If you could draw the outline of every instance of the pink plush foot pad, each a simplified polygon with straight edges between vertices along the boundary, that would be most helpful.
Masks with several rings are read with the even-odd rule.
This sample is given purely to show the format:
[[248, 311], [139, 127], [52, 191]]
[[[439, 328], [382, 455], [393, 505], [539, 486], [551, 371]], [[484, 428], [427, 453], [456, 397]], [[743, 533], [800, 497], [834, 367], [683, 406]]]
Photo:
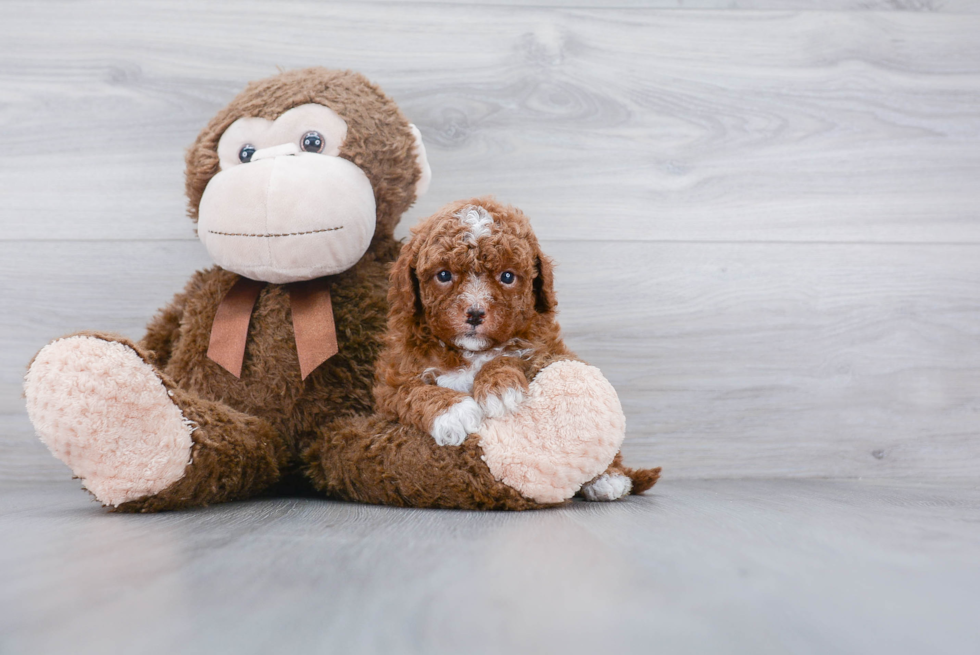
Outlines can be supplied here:
[[185, 419], [151, 366], [142, 360], [134, 350], [124, 344], [87, 336], [74, 336], [54, 341], [39, 352], [24, 379], [28, 413], [38, 435], [53, 454], [66, 464], [100, 502], [112, 506], [159, 492], [183, 477], [190, 459], [192, 426]]
[[571, 498], [580, 487], [605, 471], [619, 450], [625, 436], [625, 418], [616, 392], [598, 369], [580, 362], [565, 361], [555, 363], [542, 370], [531, 383], [528, 397], [517, 412], [500, 418], [486, 419], [480, 431], [480, 441], [488, 467], [496, 479], [514, 488], [526, 497], [541, 503], [557, 503]]

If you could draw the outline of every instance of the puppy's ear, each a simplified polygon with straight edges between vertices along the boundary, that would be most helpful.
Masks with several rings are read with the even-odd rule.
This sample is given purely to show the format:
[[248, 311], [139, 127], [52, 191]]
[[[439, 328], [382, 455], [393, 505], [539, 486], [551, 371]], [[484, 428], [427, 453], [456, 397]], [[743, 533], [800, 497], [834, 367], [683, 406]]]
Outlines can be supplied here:
[[555, 310], [557, 304], [554, 291], [553, 280], [553, 262], [538, 249], [535, 258], [535, 265], [537, 270], [537, 274], [533, 281], [533, 288], [535, 296], [535, 309], [540, 313], [547, 313]]
[[415, 272], [415, 266], [420, 246], [421, 239], [419, 235], [414, 235], [402, 248], [400, 254], [394, 263], [390, 273], [390, 285], [388, 293], [388, 299], [390, 307], [390, 316], [396, 319], [413, 322], [424, 313], [420, 294], [419, 281]]

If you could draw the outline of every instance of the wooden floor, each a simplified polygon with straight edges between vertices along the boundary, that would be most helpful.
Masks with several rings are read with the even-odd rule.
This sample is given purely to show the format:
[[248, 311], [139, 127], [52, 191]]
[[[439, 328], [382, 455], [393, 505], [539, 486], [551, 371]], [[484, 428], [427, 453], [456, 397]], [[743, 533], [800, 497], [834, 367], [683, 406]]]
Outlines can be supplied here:
[[380, 653], [670, 653], [975, 654], [980, 646], [980, 488], [949, 483], [939, 486], [851, 481], [666, 481], [647, 496], [611, 504], [578, 503], [555, 511], [520, 514], [403, 510], [308, 499], [272, 499], [152, 516], [108, 515], [72, 482], [0, 486], [0, 653]]
[[[356, 2], [229, 0], [6, 0], [0, 11], [0, 655], [52, 653], [752, 653], [979, 653], [980, 601], [980, 3], [970, 0], [540, 0]], [[167, 515], [118, 517], [101, 511], [35, 439], [20, 396], [24, 366], [53, 337], [81, 329], [115, 330], [137, 338], [148, 320], [208, 258], [183, 211], [183, 153], [201, 128], [247, 81], [310, 64], [360, 70], [380, 84], [421, 129], [434, 171], [432, 190], [404, 217], [398, 233], [452, 199], [490, 193], [525, 209], [554, 260], [562, 325], [571, 348], [604, 371], [622, 397], [628, 425], [627, 458], [636, 465], [664, 465], [665, 479], [649, 497], [521, 515], [405, 511], [305, 499], [264, 500]]]

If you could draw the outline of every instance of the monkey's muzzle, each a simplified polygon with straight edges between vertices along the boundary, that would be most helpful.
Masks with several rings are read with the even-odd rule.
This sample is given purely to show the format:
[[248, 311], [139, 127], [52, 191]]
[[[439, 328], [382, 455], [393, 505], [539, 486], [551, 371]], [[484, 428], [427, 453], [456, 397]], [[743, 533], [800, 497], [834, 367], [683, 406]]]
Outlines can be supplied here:
[[251, 162], [219, 172], [208, 183], [200, 203], [198, 234], [212, 258], [221, 267], [251, 279], [281, 284], [336, 274], [353, 266], [367, 250], [375, 231], [376, 213], [374, 193], [369, 179], [359, 167], [344, 158], [299, 152], [292, 143], [256, 151]]

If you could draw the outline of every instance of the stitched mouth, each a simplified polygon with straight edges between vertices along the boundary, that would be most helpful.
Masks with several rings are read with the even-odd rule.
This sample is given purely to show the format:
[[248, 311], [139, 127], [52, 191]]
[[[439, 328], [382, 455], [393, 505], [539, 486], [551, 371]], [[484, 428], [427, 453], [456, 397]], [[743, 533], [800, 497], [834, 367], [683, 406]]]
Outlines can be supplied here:
[[269, 238], [278, 237], [299, 236], [341, 230], [344, 226], [328, 228], [299, 232], [263, 234], [241, 233], [235, 233], [207, 230], [210, 234], [226, 236], [249, 237]]

